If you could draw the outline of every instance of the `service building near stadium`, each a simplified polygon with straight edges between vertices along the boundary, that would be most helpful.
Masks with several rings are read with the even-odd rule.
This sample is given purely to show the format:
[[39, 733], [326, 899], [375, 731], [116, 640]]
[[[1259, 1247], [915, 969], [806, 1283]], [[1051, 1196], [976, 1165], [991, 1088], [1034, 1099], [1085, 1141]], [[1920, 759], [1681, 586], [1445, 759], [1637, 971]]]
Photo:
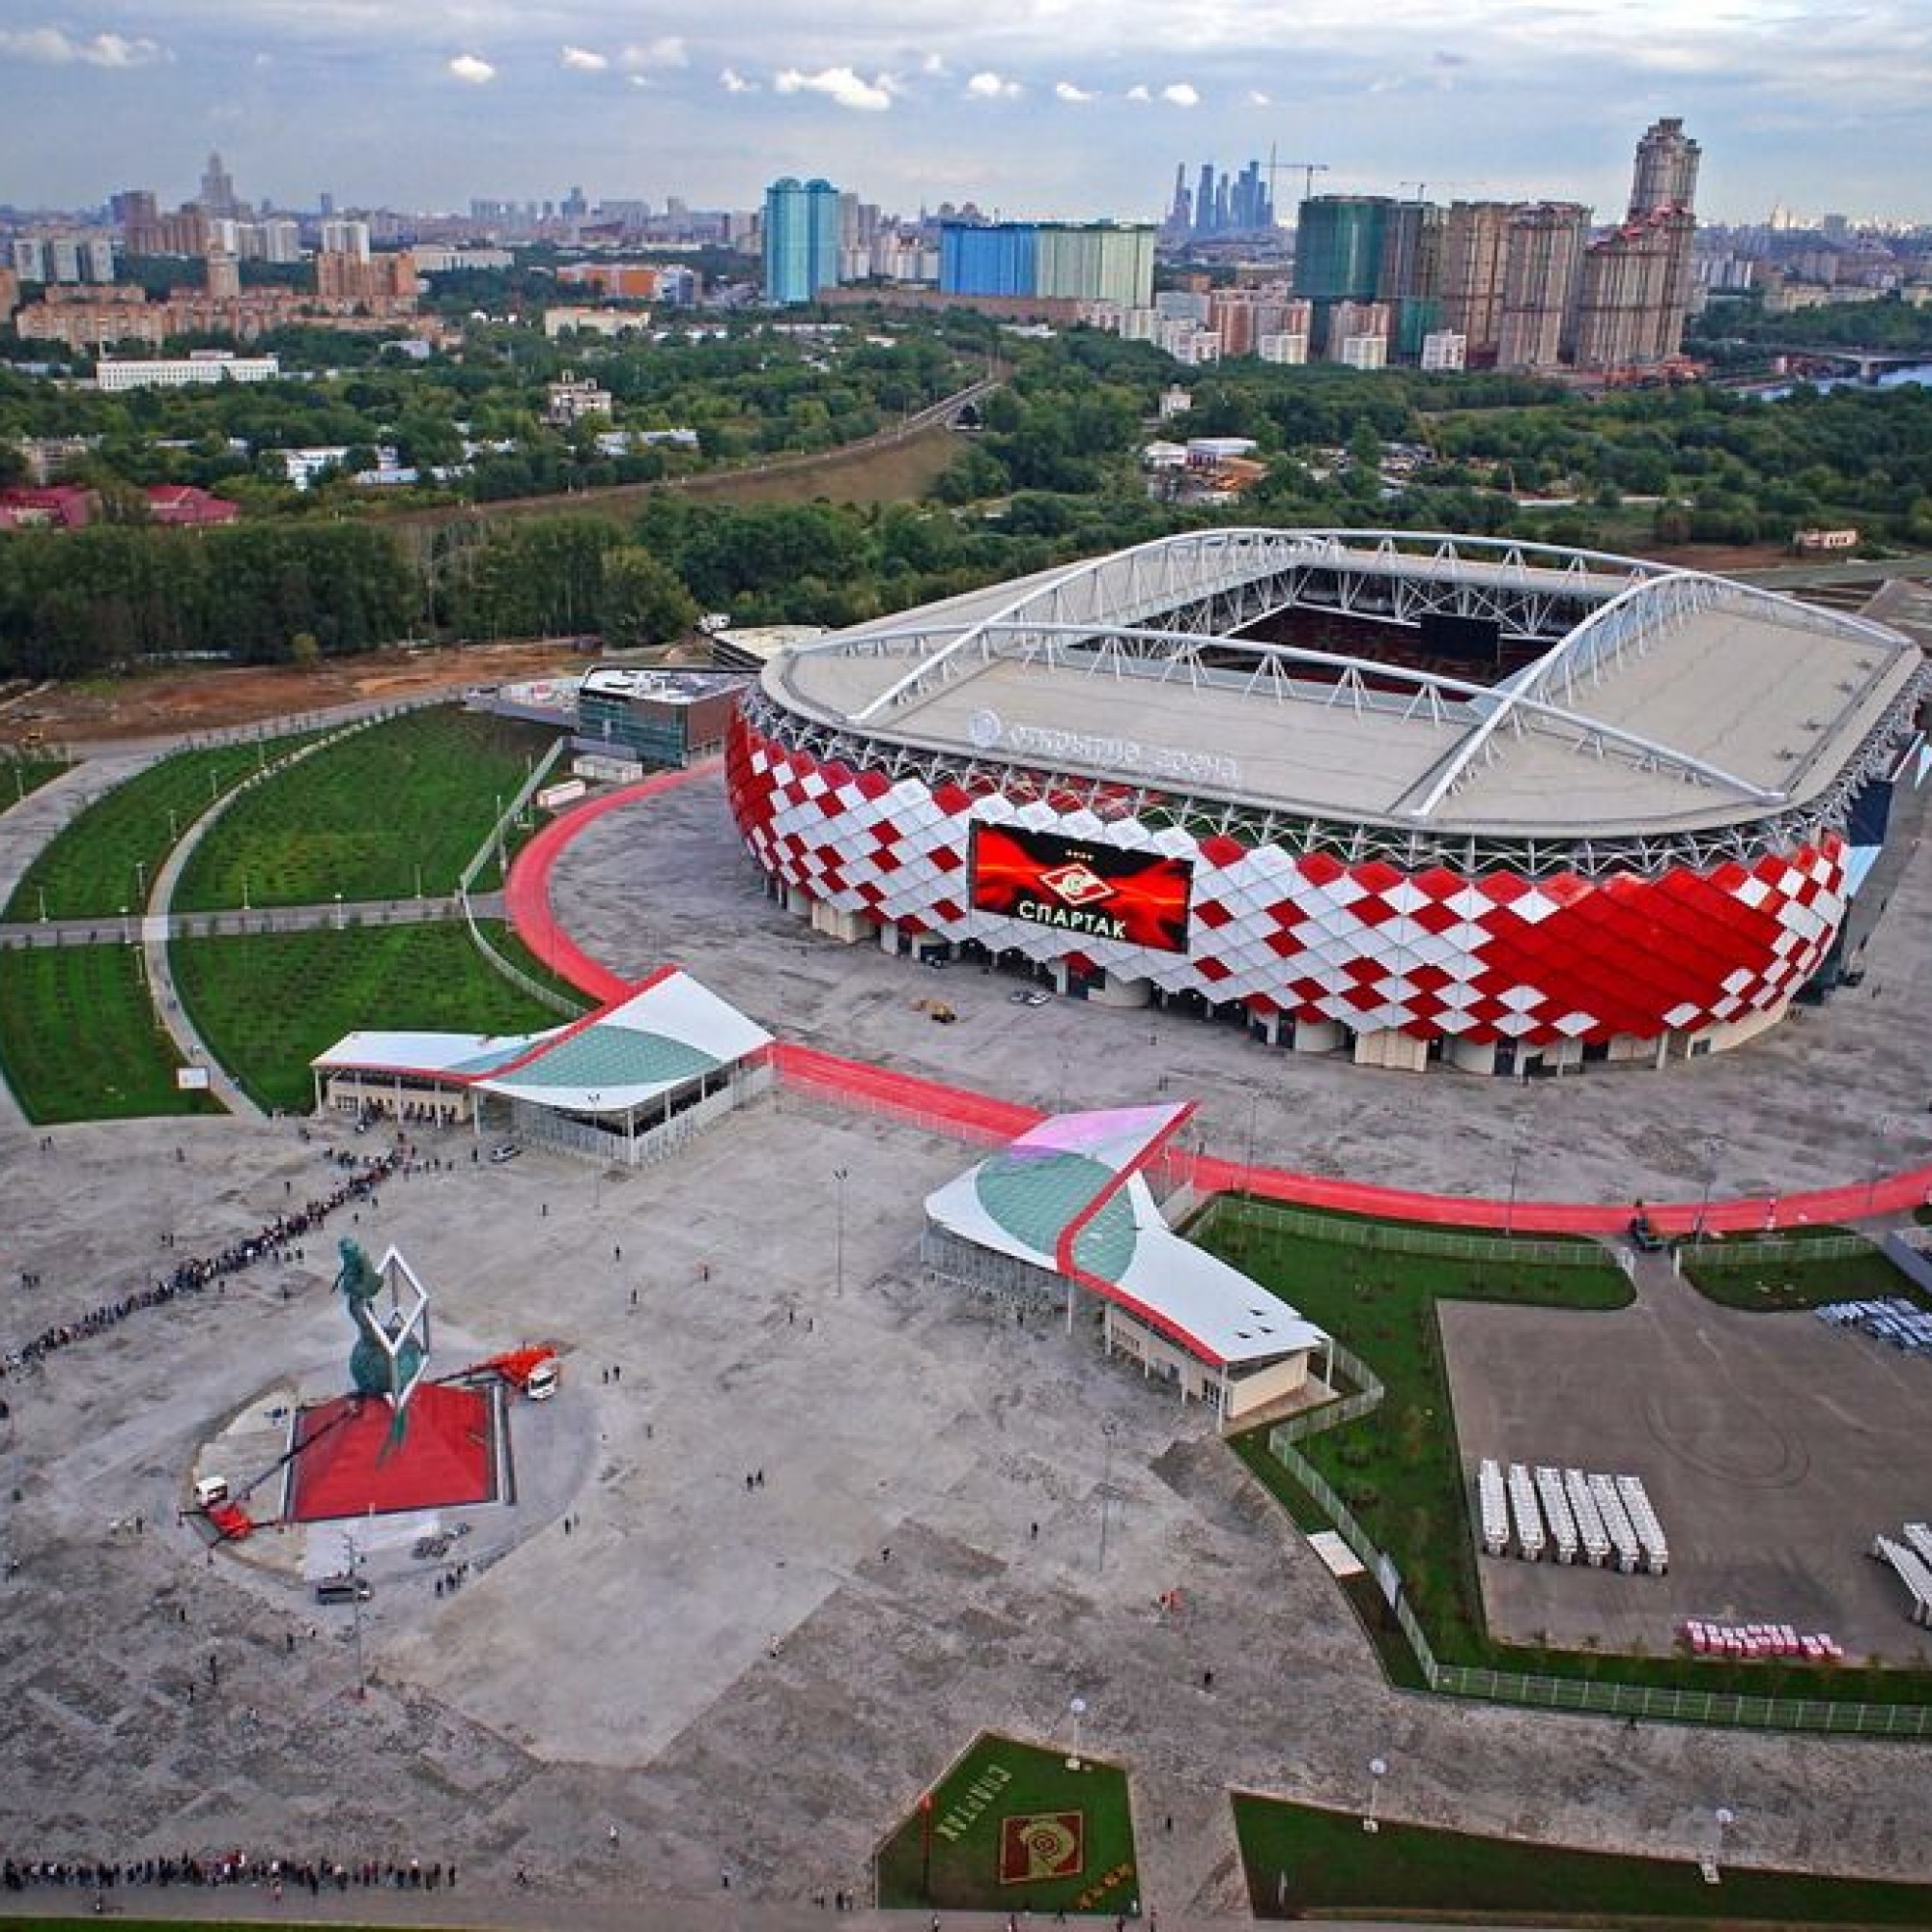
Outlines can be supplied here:
[[745, 697], [727, 742], [727, 785], [738, 829], [775, 894], [822, 932], [900, 953], [963, 957], [1032, 972], [1065, 993], [1114, 1006], [1180, 1008], [1241, 1025], [1270, 1044], [1417, 1071], [1432, 1064], [1520, 1076], [1609, 1062], [1657, 1064], [1741, 1044], [1849, 974], [1918, 826], [1931, 764], [1922, 727], [1932, 677], [1916, 643], [1885, 627], [1719, 578], [1609, 555], [1473, 538], [1398, 532], [1236, 529], [1181, 535], [925, 607], [779, 653]]

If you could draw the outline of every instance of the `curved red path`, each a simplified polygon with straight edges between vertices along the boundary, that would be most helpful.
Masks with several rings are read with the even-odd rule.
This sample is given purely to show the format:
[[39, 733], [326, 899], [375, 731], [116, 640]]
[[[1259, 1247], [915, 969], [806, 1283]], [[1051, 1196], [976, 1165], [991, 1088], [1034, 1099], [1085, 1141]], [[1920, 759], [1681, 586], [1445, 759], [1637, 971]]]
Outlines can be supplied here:
[[[1260, 1196], [1315, 1208], [1479, 1229], [1509, 1227], [1518, 1232], [1599, 1235], [1622, 1232], [1630, 1216], [1627, 1204], [1518, 1201], [1512, 1208], [1499, 1201], [1430, 1193], [1255, 1166], [1203, 1153], [1188, 1169], [1196, 1185], [1208, 1192], [1238, 1188]], [[781, 1040], [773, 1049], [773, 1062], [784, 1082], [858, 1110], [874, 1112], [983, 1144], [1003, 1144], [1044, 1118], [1039, 1110], [950, 1084]], [[551, 874], [561, 852], [602, 815], [716, 773], [722, 761], [714, 759], [683, 771], [661, 774], [586, 803], [545, 826], [515, 859], [504, 892], [510, 922], [526, 946], [562, 977], [598, 1001], [614, 1000], [633, 984], [582, 951], [557, 922], [550, 900]], [[1834, 1223], [1910, 1211], [1932, 1198], [1932, 1165], [1870, 1180], [1773, 1197], [1739, 1198], [1708, 1203], [1646, 1203], [1651, 1221], [1662, 1232], [1681, 1235], [1698, 1224], [1717, 1233]]]

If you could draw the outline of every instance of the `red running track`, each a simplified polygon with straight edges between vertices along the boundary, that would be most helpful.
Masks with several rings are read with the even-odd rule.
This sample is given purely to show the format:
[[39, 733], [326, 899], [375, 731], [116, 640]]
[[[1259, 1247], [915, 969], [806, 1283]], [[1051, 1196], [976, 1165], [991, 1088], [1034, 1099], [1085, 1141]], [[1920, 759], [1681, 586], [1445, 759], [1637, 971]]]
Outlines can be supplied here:
[[[1451, 1226], [1558, 1234], [1602, 1235], [1624, 1232], [1630, 1217], [1629, 1204], [1502, 1201], [1435, 1194], [1245, 1164], [1204, 1153], [1191, 1166], [1192, 1179], [1205, 1191], [1239, 1190], [1313, 1208]], [[861, 1111], [871, 1111], [983, 1145], [1005, 1144], [1043, 1118], [1038, 1110], [977, 1091], [781, 1041], [773, 1050], [774, 1063], [785, 1083]], [[683, 771], [660, 774], [583, 805], [544, 826], [514, 860], [504, 894], [511, 924], [527, 947], [563, 978], [601, 1003], [619, 997], [633, 984], [582, 951], [556, 921], [551, 902], [551, 873], [565, 848], [603, 815], [716, 773], [723, 761], [716, 758]], [[1932, 1165], [1865, 1181], [1787, 1194], [1697, 1203], [1645, 1203], [1650, 1220], [1662, 1232], [1749, 1232], [1843, 1222], [1910, 1211], [1932, 1199]]]

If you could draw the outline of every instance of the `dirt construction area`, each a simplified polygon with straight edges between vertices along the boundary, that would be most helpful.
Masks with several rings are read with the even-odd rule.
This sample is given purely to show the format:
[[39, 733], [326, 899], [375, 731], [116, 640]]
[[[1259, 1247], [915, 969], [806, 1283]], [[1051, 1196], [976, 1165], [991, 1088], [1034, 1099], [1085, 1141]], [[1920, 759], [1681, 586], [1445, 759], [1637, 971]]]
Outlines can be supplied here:
[[132, 740], [174, 738], [347, 706], [402, 703], [439, 692], [582, 668], [584, 660], [554, 640], [456, 647], [397, 648], [302, 668], [292, 666], [157, 670], [144, 675], [10, 687], [0, 697], [0, 747], [114, 745]]

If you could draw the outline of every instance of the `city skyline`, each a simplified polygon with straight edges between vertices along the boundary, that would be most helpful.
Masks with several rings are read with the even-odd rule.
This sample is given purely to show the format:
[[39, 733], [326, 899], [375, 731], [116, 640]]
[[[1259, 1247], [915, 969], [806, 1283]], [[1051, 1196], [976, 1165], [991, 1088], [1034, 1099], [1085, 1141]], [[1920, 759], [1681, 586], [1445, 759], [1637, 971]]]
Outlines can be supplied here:
[[358, 0], [259, 0], [242, 14], [210, 0], [150, 0], [124, 15], [73, 16], [16, 0], [0, 31], [0, 94], [14, 136], [0, 199], [20, 206], [91, 207], [127, 185], [188, 198], [208, 149], [220, 148], [244, 199], [460, 211], [474, 197], [550, 197], [580, 182], [590, 196], [752, 209], [776, 176], [825, 176], [899, 211], [966, 199], [1011, 216], [1161, 218], [1178, 160], [1212, 147], [1236, 161], [1279, 156], [1283, 212], [1298, 198], [1300, 165], [1319, 158], [1325, 190], [1510, 198], [1563, 194], [1608, 213], [1621, 205], [1629, 128], [1667, 112], [1695, 125], [1713, 160], [1701, 201], [1709, 220], [1759, 220], [1774, 204], [1898, 219], [1932, 219], [1932, 133], [1916, 110], [1932, 81], [1932, 17], [1907, 0], [1874, 0], [1852, 15], [1820, 0], [1738, 0], [1720, 12], [1681, 0], [1635, 0], [1614, 12], [1497, 0], [1389, 0], [1367, 37], [1356, 7], [1314, 0], [1285, 25], [1216, 0], [1128, 0], [1103, 11], [1002, 0], [956, 24], [850, 0], [830, 11], [779, 0], [742, 28], [674, 0], [647, 11], [554, 0], [537, 9], [440, 4], [392, 11]]

